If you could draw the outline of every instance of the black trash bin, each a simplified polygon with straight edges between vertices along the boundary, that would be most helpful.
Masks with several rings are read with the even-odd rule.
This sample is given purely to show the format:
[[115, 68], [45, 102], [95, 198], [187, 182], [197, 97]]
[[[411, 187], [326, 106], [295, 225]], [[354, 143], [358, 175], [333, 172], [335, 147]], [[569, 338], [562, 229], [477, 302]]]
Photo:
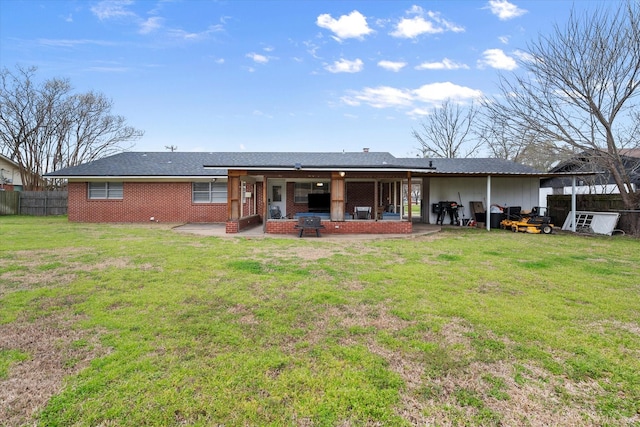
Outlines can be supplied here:
[[504, 214], [502, 213], [490, 213], [490, 228], [500, 228], [500, 223], [504, 218]]

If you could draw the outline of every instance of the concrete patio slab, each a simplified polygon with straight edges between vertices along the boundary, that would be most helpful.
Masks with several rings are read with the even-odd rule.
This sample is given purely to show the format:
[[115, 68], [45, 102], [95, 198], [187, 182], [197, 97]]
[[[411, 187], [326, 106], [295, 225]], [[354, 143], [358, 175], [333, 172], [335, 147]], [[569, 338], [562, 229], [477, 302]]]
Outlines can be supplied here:
[[[299, 239], [297, 233], [293, 234], [264, 234], [262, 225], [247, 229], [235, 234], [227, 234], [225, 224], [221, 223], [189, 223], [172, 227], [175, 232], [224, 238], [269, 238], [292, 239]], [[409, 238], [437, 233], [443, 228], [439, 225], [434, 225], [418, 223], [413, 223], [413, 232], [410, 234], [341, 234], [321, 233], [320, 239], [331, 240], [343, 240], [347, 239], [356, 240], [368, 240], [398, 238]], [[314, 235], [309, 234], [301, 238], [315, 239], [319, 239]]]

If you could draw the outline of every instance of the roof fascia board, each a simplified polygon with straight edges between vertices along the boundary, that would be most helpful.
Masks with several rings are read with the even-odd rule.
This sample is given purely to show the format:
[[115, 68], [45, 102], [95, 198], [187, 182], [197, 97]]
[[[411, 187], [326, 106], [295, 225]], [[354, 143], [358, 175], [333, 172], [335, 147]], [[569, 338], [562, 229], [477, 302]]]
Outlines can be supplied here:
[[312, 167], [303, 166], [298, 169], [294, 167], [288, 166], [279, 167], [275, 166], [269, 167], [254, 166], [250, 167], [242, 166], [236, 166], [232, 167], [228, 166], [204, 166], [204, 169], [219, 169], [261, 171], [276, 171], [280, 172], [287, 171], [302, 172], [306, 171], [319, 172], [332, 172], [336, 171], [353, 172], [428, 172], [434, 169], [415, 169], [403, 167], [354, 167], [350, 166]]
[[137, 176], [133, 175], [93, 175], [79, 176], [75, 175], [69, 176], [45, 176], [45, 178], [52, 179], [66, 179], [76, 181], [80, 180], [85, 181], [98, 180], [102, 181], [107, 180], [129, 180], [127, 181], [143, 180], [147, 181], [152, 180], [169, 180], [173, 181], [178, 180], [201, 180], [222, 179], [227, 179], [228, 175], [195, 175], [191, 176], [169, 175], [164, 175], [160, 176], [154, 175]]
[[20, 166], [18, 163], [5, 156], [1, 154], [0, 153], [0, 158], [13, 166], [17, 168], [21, 167]]
[[[309, 171], [334, 171], [338, 170], [346, 172], [410, 172], [413, 174], [422, 174], [425, 176], [437, 177], [441, 176], [476, 177], [496, 176], [513, 177], [519, 176], [524, 177], [538, 177], [542, 179], [557, 177], [577, 177], [591, 175], [597, 175], [598, 172], [585, 173], [581, 172], [543, 173], [473, 172], [469, 173], [463, 172], [446, 172], [433, 170], [395, 168], [313, 168], [302, 168], [300, 172]], [[50, 179], [65, 179], [77, 181], [101, 180], [102, 181], [111, 179], [124, 180], [190, 180], [227, 179], [228, 175], [190, 175], [186, 176], [174, 175], [146, 175], [142, 176], [136, 175], [65, 175], [55, 176], [45, 175], [44, 177]], [[261, 171], [289, 171], [290, 168], [258, 168], [250, 170]], [[218, 167], [215, 169], [222, 169]]]

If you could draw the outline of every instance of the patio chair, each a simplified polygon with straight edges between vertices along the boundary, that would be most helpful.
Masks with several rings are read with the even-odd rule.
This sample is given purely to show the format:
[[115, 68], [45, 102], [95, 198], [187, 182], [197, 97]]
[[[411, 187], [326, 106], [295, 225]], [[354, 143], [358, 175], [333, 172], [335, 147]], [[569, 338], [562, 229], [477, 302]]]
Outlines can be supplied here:
[[371, 217], [371, 207], [360, 207], [356, 206], [354, 209], [354, 219], [370, 219]]
[[282, 218], [282, 214], [280, 209], [279, 206], [271, 206], [270, 209], [270, 218], [273, 219], [280, 219]]

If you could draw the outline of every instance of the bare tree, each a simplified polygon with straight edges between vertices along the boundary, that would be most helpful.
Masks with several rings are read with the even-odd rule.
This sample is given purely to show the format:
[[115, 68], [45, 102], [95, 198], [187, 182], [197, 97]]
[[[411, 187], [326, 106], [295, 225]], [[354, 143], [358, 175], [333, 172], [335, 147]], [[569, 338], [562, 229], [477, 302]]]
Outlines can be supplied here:
[[538, 132], [532, 129], [520, 129], [516, 131], [506, 122], [506, 118], [497, 114], [491, 109], [483, 108], [479, 115], [481, 124], [476, 131], [479, 139], [489, 151], [492, 157], [512, 161], [530, 166], [541, 171], [549, 170], [552, 166], [565, 159], [568, 155], [557, 147], [554, 141], [546, 138]]
[[130, 147], [123, 144], [141, 137], [143, 132], [127, 125], [124, 117], [111, 114], [112, 102], [103, 95], [93, 92], [74, 94], [68, 80], [55, 78], [39, 83], [35, 81], [36, 67], [27, 68], [17, 67], [15, 74], [5, 68], [0, 71], [0, 152], [19, 164], [24, 190], [39, 190], [46, 186], [43, 175], [69, 166], [73, 166], [115, 153]]
[[475, 135], [472, 131], [477, 113], [476, 107], [472, 104], [468, 107], [464, 107], [448, 98], [439, 106], [432, 109], [430, 114], [421, 123], [421, 130], [412, 130], [412, 135], [417, 139], [421, 146], [420, 151], [423, 157], [453, 158], [468, 157], [472, 156], [482, 143], [474, 139]]
[[519, 132], [535, 134], [538, 140], [555, 142], [556, 149], [574, 153], [586, 153], [588, 160], [610, 173], [619, 188], [624, 205], [629, 209], [639, 208], [640, 194], [634, 191], [621, 151], [639, 146], [640, 126], [638, 119], [638, 107], [635, 101], [640, 85], [640, 18], [639, 3], [634, 0], [623, 3], [610, 3], [618, 6], [614, 10], [600, 9], [579, 16], [573, 11], [566, 26], [562, 28], [556, 24], [550, 36], [542, 36], [528, 46], [529, 58], [519, 61], [526, 73], [514, 74], [510, 80], [503, 76], [500, 81], [501, 98], [484, 101], [491, 115], [500, 118], [514, 135]]

